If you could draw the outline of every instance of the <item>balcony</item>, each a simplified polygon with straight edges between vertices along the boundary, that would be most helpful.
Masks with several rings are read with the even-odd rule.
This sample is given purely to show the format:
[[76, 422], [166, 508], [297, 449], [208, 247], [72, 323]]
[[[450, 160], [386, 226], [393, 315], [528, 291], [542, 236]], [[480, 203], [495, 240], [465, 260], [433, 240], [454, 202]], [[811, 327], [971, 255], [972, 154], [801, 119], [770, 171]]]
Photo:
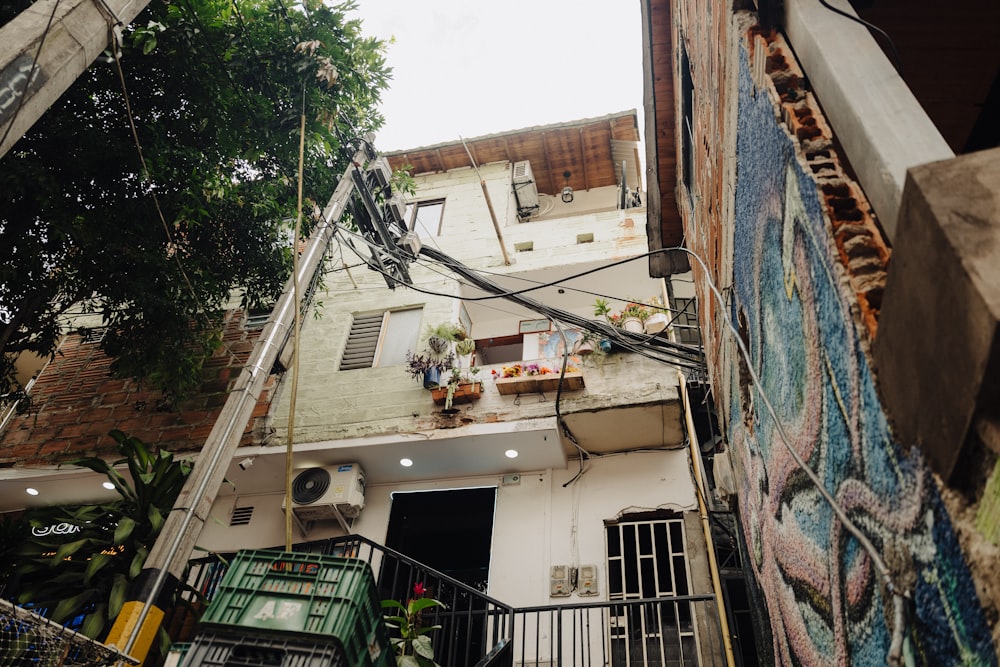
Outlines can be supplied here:
[[[694, 595], [601, 601], [516, 608], [397, 552], [358, 536], [348, 536], [324, 541], [297, 545], [296, 550], [359, 558], [373, 566], [380, 598], [407, 601], [415, 583], [420, 583], [447, 607], [424, 611], [423, 625], [440, 625], [432, 635], [435, 659], [442, 667], [497, 666], [513, 667], [596, 666], [670, 666], [721, 664], [724, 651], [714, 595]], [[228, 560], [214, 557], [192, 561], [188, 583], [209, 602], [227, 567]], [[190, 641], [194, 633], [183, 607], [177, 607], [165, 617], [164, 626], [173, 629], [175, 641]]]

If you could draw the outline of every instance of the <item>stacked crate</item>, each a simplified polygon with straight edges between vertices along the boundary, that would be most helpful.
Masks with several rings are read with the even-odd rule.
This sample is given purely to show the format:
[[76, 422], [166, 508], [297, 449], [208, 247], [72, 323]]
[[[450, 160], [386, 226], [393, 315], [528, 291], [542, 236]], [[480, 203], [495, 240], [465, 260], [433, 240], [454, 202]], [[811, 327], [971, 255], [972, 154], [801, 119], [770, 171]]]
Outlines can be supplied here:
[[269, 551], [241, 551], [236, 556], [199, 624], [199, 633], [187, 651], [183, 663], [183, 667], [393, 667], [395, 663], [370, 567], [362, 560], [312, 554]]

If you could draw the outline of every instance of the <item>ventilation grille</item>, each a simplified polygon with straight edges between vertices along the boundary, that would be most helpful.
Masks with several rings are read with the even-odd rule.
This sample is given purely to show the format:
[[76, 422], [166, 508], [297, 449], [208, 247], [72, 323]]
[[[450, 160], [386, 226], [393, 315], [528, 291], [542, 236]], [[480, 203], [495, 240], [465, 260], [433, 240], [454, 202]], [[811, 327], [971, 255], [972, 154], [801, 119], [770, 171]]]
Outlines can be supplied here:
[[235, 526], [246, 525], [250, 523], [254, 509], [254, 506], [235, 507], [232, 513], [229, 526]]
[[373, 314], [363, 315], [356, 315], [352, 324], [340, 366], [341, 370], [372, 368], [383, 321], [383, 312]]
[[255, 310], [251, 311], [247, 314], [244, 326], [245, 330], [259, 330], [264, 328], [271, 316], [271, 309], [263, 310]]

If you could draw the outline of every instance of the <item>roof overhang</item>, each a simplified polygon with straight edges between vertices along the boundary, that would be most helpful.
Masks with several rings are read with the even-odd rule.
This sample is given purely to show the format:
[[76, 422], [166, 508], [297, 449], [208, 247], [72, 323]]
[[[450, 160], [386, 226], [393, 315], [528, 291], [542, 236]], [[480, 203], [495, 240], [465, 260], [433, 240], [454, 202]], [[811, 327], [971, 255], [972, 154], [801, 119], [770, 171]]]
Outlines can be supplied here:
[[[501, 162], [529, 161], [539, 193], [558, 194], [567, 183], [576, 191], [619, 184], [621, 167], [615, 156], [623, 150], [620, 142], [635, 143], [633, 164], [638, 164], [638, 148], [639, 136], [636, 110], [599, 117], [533, 127], [411, 149], [389, 152], [385, 154], [394, 170], [406, 167], [413, 175], [444, 172], [455, 169]], [[627, 177], [631, 188], [641, 184], [641, 174], [628, 173]]]

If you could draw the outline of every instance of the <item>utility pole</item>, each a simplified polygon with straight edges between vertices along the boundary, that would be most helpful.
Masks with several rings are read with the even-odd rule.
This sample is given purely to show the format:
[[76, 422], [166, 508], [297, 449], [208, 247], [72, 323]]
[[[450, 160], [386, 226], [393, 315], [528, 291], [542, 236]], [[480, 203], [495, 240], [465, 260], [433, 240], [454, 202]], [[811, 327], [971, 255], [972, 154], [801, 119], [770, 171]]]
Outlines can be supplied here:
[[147, 5], [149, 0], [39, 0], [0, 28], [0, 158], [4, 155], [107, 47], [113, 28], [128, 25]]
[[[172, 608], [172, 598], [216, 497], [265, 382], [292, 329], [295, 311], [303, 305], [295, 301], [294, 290], [295, 280], [293, 275], [288, 281], [241, 374], [222, 409], [178, 498], [130, 594], [104, 643], [118, 646], [124, 652], [143, 661], [152, 645], [166, 609]], [[321, 222], [311, 234], [299, 263], [299, 284], [307, 284], [320, 267], [339, 220], [356, 187], [352, 176], [365, 162], [366, 151], [359, 150], [343, 174], [323, 214]]]

